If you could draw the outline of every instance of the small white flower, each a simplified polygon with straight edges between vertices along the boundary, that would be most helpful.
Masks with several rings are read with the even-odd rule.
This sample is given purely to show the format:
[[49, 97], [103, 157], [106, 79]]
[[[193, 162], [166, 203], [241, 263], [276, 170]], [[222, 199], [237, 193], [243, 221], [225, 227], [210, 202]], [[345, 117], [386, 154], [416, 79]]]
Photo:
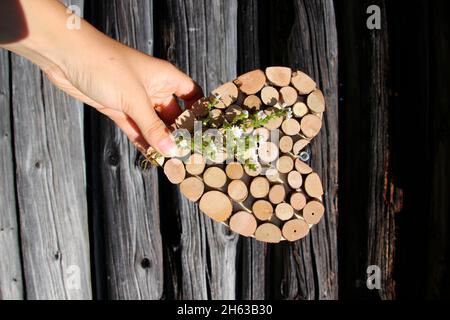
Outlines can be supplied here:
[[178, 145], [179, 147], [183, 149], [187, 149], [188, 148], [188, 144], [187, 140], [181, 140]]
[[240, 127], [236, 126], [233, 126], [231, 130], [232, 133], [234, 137], [239, 138], [241, 138], [243, 133], [243, 131]]
[[286, 119], [291, 119], [293, 115], [292, 111], [293, 110], [289, 109], [286, 116]]
[[248, 118], [249, 114], [250, 113], [246, 110], [245, 110], [241, 112], [243, 113], [241, 114], [244, 114], [245, 118]]
[[257, 114], [257, 117], [262, 120], [266, 118], [267, 116], [263, 111], [259, 111]]

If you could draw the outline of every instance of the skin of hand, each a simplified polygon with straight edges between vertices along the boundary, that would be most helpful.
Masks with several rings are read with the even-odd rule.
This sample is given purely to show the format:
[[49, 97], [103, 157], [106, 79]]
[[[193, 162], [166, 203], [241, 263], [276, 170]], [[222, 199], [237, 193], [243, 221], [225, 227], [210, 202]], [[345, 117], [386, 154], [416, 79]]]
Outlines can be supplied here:
[[[192, 79], [168, 62], [147, 55], [124, 45], [108, 37], [83, 20], [79, 29], [71, 30], [66, 27], [68, 16], [65, 6], [54, 0], [17, 0], [16, 4], [23, 14], [23, 18], [15, 21], [23, 20], [27, 25], [17, 26], [23, 29], [23, 38], [3, 43], [0, 29], [0, 46], [21, 55], [37, 64], [55, 85], [70, 95], [90, 105], [113, 120], [125, 133], [137, 148], [144, 154], [150, 144], [164, 155], [172, 155], [176, 149], [174, 141], [166, 124], [172, 124], [181, 111], [175, 97], [182, 99], [187, 107], [203, 96], [202, 90]], [[0, 10], [7, 14], [0, 3]]]

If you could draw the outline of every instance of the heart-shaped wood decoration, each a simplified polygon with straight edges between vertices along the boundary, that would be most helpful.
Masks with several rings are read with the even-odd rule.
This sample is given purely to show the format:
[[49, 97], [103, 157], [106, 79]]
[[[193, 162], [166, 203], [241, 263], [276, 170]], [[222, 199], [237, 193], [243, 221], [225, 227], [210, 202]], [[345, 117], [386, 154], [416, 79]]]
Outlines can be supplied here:
[[319, 223], [325, 211], [322, 201], [323, 190], [320, 178], [306, 162], [309, 154], [302, 151], [320, 131], [325, 104], [324, 96], [310, 77], [301, 71], [294, 72], [288, 67], [269, 67], [265, 71], [257, 70], [244, 74], [212, 91], [210, 97], [201, 99], [177, 118], [174, 128], [178, 149], [178, 156], [166, 159], [151, 149], [147, 152], [147, 160], [163, 166], [165, 174], [172, 183], [179, 184], [181, 193], [191, 201], [199, 203], [200, 210], [214, 220], [227, 224], [231, 230], [244, 236], [271, 243], [277, 243], [284, 240], [295, 241], [305, 237], [313, 225]]

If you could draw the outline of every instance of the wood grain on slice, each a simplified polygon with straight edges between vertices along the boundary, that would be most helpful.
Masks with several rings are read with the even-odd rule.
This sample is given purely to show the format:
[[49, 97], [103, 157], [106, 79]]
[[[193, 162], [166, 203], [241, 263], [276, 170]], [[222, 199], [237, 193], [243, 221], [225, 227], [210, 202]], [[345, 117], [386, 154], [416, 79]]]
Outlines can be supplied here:
[[253, 197], [257, 199], [265, 198], [268, 194], [270, 189], [270, 185], [268, 180], [264, 177], [257, 177], [252, 180], [252, 181], [250, 185], [250, 192]]
[[280, 220], [285, 221], [286, 221], [292, 218], [294, 214], [294, 212], [293, 207], [289, 204], [285, 203], [281, 203], [277, 205], [275, 209], [275, 214]]
[[285, 223], [282, 228], [282, 234], [285, 239], [292, 242], [295, 241], [299, 240], [307, 236], [309, 232], [309, 227], [307, 223], [303, 220], [301, 219], [294, 219]]
[[262, 168], [260, 164], [257, 164], [255, 169], [247, 167], [249, 166], [244, 165], [244, 170], [247, 175], [251, 177], [256, 177], [260, 175], [262, 171]]
[[265, 87], [261, 90], [261, 99], [264, 104], [269, 106], [273, 106], [275, 105], [279, 102], [280, 96], [280, 95], [277, 89], [273, 87], [269, 86]]
[[325, 210], [324, 206], [321, 202], [317, 201], [309, 201], [305, 206], [302, 213], [303, 217], [309, 225], [310, 224], [318, 224], [323, 216]]
[[211, 92], [212, 94], [218, 101], [215, 105], [215, 108], [224, 109], [225, 109], [237, 100], [238, 96], [238, 89], [234, 83], [230, 82], [228, 82], [219, 87]]
[[319, 175], [316, 173], [311, 173], [306, 177], [305, 182], [305, 190], [309, 196], [316, 198], [320, 198], [324, 193], [321, 181]]
[[225, 116], [224, 118], [224, 113], [219, 109], [213, 109], [209, 111], [210, 121], [210, 127], [213, 128], [219, 128], [224, 122]]
[[253, 203], [252, 207], [252, 211], [255, 216], [260, 220], [262, 221], [266, 221], [271, 220], [271, 219], [273, 215], [274, 211], [273, 207], [271, 203], [265, 200], [258, 200]]
[[289, 85], [291, 81], [292, 70], [290, 68], [284, 67], [270, 67], [266, 68], [266, 75], [268, 80], [273, 84], [280, 87], [285, 87]]
[[280, 184], [278, 184], [271, 187], [269, 193], [269, 198], [270, 202], [276, 205], [282, 203], [285, 199], [286, 195], [286, 191], [284, 186]]
[[228, 186], [228, 193], [229, 197], [238, 203], [242, 202], [246, 200], [248, 196], [248, 189], [245, 183], [241, 180], [233, 180]]
[[288, 136], [283, 136], [280, 140], [279, 144], [279, 148], [282, 153], [289, 153], [292, 151], [293, 147], [293, 141], [292, 137]]
[[257, 240], [269, 243], [278, 243], [280, 242], [282, 238], [282, 234], [280, 228], [279, 228], [275, 225], [271, 223], [264, 223], [257, 228], [255, 232], [255, 237]]
[[299, 192], [294, 192], [290, 197], [290, 201], [289, 201], [294, 210], [300, 211], [301, 210], [304, 208], [307, 202], [306, 196], [303, 193]]
[[301, 139], [297, 141], [296, 141], [293, 147], [293, 154], [296, 155], [300, 154], [300, 153], [310, 142], [309, 140], [305, 139]]
[[316, 84], [314, 80], [312, 80], [309, 76], [304, 73], [300, 71], [298, 71], [293, 73], [291, 81], [292, 85], [296, 88], [301, 95], [305, 95], [310, 93], [316, 88]]
[[325, 110], [325, 99], [321, 90], [316, 90], [309, 94], [309, 95], [307, 99], [307, 104], [310, 110], [311, 110], [315, 113], [323, 113]]
[[225, 171], [226, 171], [226, 175], [232, 180], [238, 180], [242, 178], [244, 174], [244, 170], [242, 165], [240, 163], [236, 162], [232, 162], [227, 165]]
[[287, 86], [280, 89], [280, 91], [281, 97], [284, 104], [284, 105], [289, 107], [293, 105], [297, 102], [298, 97], [298, 93], [297, 92], [293, 87]]
[[223, 193], [219, 191], [211, 191], [204, 194], [200, 200], [199, 205], [200, 210], [214, 220], [219, 222], [223, 222], [227, 220], [231, 216], [232, 212], [232, 208], [233, 208], [231, 200]]
[[197, 202], [200, 199], [204, 192], [205, 187], [203, 182], [200, 178], [196, 177], [189, 177], [181, 182], [180, 187], [180, 192], [189, 200], [193, 202]]
[[252, 134], [256, 137], [258, 138], [257, 142], [262, 143], [268, 141], [270, 137], [270, 131], [266, 128], [262, 127], [254, 130]]
[[280, 174], [278, 170], [274, 168], [271, 168], [267, 170], [265, 174], [267, 179], [271, 182], [277, 183], [279, 182], [283, 182], [281, 179]]
[[[268, 123], [263, 126], [269, 130], [274, 130], [279, 129], [283, 122], [283, 117], [277, 117], [268, 121]], [[264, 112], [268, 115], [269, 115], [275, 111], [276, 111], [276, 108], [274, 107], [270, 107], [264, 110]]]
[[235, 80], [234, 79], [234, 84], [244, 93], [248, 95], [252, 95], [257, 93], [262, 89], [266, 82], [266, 77], [263, 71], [259, 70], [255, 70], [250, 72], [249, 72], [240, 76]]
[[309, 113], [309, 111], [307, 105], [303, 102], [296, 102], [293, 106], [292, 108], [293, 114], [296, 118], [301, 118], [307, 114]]
[[322, 120], [318, 117], [315, 115], [308, 114], [302, 118], [300, 126], [302, 132], [307, 138], [311, 138], [315, 137], [319, 133], [322, 126]]
[[300, 124], [296, 119], [292, 118], [291, 119], [287, 119], [282, 122], [282, 129], [285, 134], [291, 136], [297, 135], [300, 131]]
[[182, 161], [178, 159], [174, 158], [167, 160], [165, 164], [164, 165], [164, 172], [167, 177], [171, 183], [176, 184], [180, 184], [185, 178], [186, 174], [186, 170], [184, 165]]
[[296, 170], [302, 174], [309, 174], [313, 172], [313, 170], [310, 166], [299, 159], [296, 159], [295, 162], [295, 166]]
[[302, 185], [303, 181], [302, 176], [298, 171], [292, 170], [294, 171], [289, 172], [287, 179], [289, 186], [293, 189], [299, 189]]
[[200, 175], [202, 174], [204, 170], [206, 165], [206, 160], [201, 154], [195, 153], [190, 156], [186, 162], [186, 170], [189, 174], [194, 175]]
[[235, 118], [241, 115], [243, 110], [240, 106], [236, 105], [232, 105], [226, 109], [225, 112], [225, 116], [226, 120], [230, 123], [232, 123]]
[[279, 154], [279, 149], [277, 145], [271, 142], [266, 142], [262, 144], [261, 144], [258, 149], [258, 155], [260, 159], [263, 163], [270, 163], [278, 158]]
[[194, 130], [194, 123], [196, 119], [195, 115], [194, 114], [191, 110], [185, 110], [175, 121], [176, 127], [179, 129], [185, 129], [189, 131], [189, 132], [193, 132]]
[[221, 168], [215, 167], [210, 167], [205, 170], [205, 171], [203, 175], [203, 179], [206, 185], [212, 188], [221, 189], [225, 185], [227, 181], [227, 177], [225, 173]]
[[252, 111], [257, 111], [261, 109], [262, 103], [261, 99], [258, 96], [254, 95], [248, 95], [250, 96], [246, 97], [243, 103], [244, 107], [249, 110]]
[[294, 166], [294, 162], [292, 158], [289, 156], [283, 156], [279, 158], [276, 163], [276, 167], [279, 172], [282, 173], [286, 174], [293, 170]]
[[252, 236], [255, 232], [257, 227], [257, 222], [254, 216], [251, 214], [245, 211], [240, 211], [236, 213], [230, 218], [230, 220], [229, 225], [231, 230], [243, 236], [248, 237]]

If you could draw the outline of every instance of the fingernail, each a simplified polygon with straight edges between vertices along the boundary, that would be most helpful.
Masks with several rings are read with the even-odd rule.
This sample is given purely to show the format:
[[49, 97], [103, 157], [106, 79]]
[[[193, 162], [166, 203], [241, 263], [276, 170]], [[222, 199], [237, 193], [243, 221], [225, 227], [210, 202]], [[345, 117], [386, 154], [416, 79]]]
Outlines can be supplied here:
[[175, 155], [176, 151], [176, 146], [173, 138], [171, 137], [173, 136], [167, 136], [167, 137], [161, 140], [157, 143], [157, 147], [158, 149], [164, 156], [169, 157]]

